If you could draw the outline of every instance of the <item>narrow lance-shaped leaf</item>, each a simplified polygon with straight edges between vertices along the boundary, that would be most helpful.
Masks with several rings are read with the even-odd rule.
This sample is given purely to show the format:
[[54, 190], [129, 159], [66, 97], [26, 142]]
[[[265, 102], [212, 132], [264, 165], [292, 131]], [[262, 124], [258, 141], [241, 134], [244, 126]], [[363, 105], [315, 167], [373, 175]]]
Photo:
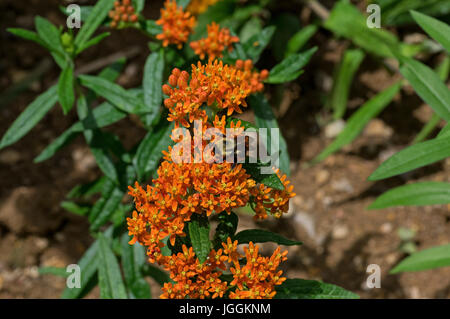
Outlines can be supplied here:
[[149, 284], [145, 280], [141, 271], [146, 262], [146, 255], [145, 248], [138, 243], [131, 245], [129, 243], [130, 238], [127, 233], [124, 233], [121, 238], [122, 258], [121, 257], [125, 281], [128, 290], [133, 298], [149, 299], [151, 296]]
[[450, 136], [437, 138], [413, 145], [395, 154], [382, 163], [377, 169], [368, 179], [372, 181], [383, 179], [410, 171], [444, 159], [450, 156]]
[[251, 229], [249, 230], [244, 230], [238, 233], [234, 236], [233, 240], [238, 240], [239, 244], [247, 243], [251, 242], [256, 243], [272, 242], [276, 243], [280, 245], [285, 245], [289, 246], [294, 245], [302, 245], [302, 242], [298, 241], [289, 240], [282, 236], [277, 233], [274, 233], [266, 230], [258, 229]]
[[[65, 288], [61, 297], [63, 299], [74, 299], [83, 297], [92, 288], [95, 283], [99, 257], [98, 257], [99, 243], [97, 239], [86, 251], [79, 261], [76, 263], [79, 265], [81, 273], [80, 288], [68, 288], [70, 287]], [[109, 229], [104, 232], [104, 237], [111, 238], [113, 230], [111, 226]]]
[[275, 296], [276, 299], [358, 299], [359, 296], [338, 286], [313, 280], [293, 279], [288, 279], [281, 285], [276, 287], [277, 294]]
[[93, 38], [85, 42], [84, 43], [82, 46], [77, 48], [76, 50], [76, 54], [78, 54], [92, 46], [96, 45], [97, 44], [105, 38], [109, 36], [110, 34], [110, 32], [104, 32]]
[[99, 0], [95, 5], [90, 12], [88, 17], [76, 37], [74, 43], [76, 48], [83, 47], [86, 41], [88, 41], [91, 36], [106, 17], [113, 6], [115, 0]]
[[[288, 176], [290, 175], [290, 168], [289, 163], [290, 161], [286, 142], [279, 129], [277, 121], [269, 103], [262, 94], [254, 94], [249, 97], [249, 104], [255, 113], [255, 119], [256, 125], [260, 128], [267, 128], [267, 135], [266, 148], [270, 154], [274, 154], [277, 150], [271, 150], [271, 144], [278, 145], [280, 153], [279, 164], [280, 170]], [[278, 140], [274, 136], [274, 140], [272, 143], [272, 135], [271, 131], [272, 127], [274, 129], [278, 129]], [[269, 164], [273, 165], [276, 163], [271, 163]]]
[[414, 19], [427, 33], [429, 35], [443, 46], [448, 53], [450, 53], [450, 26], [447, 24], [434, 18], [421, 13], [416, 11], [411, 11], [411, 14]]
[[98, 270], [100, 293], [100, 297], [103, 299], [126, 299], [127, 296], [124, 284], [122, 278], [118, 262], [110, 246], [109, 240], [102, 234], [100, 234], [99, 239], [98, 266]]
[[427, 205], [446, 204], [450, 203], [450, 183], [438, 182], [420, 182], [394, 188], [386, 192], [377, 198], [369, 207], [369, 209], [379, 209], [396, 206], [420, 206]]
[[42, 39], [51, 50], [56, 52], [64, 56], [64, 50], [60, 38], [60, 31], [50, 22], [46, 19], [36, 15], [35, 22], [37, 31], [39, 35], [40, 39]]
[[407, 58], [401, 58], [402, 65], [400, 69], [401, 74], [405, 77], [414, 89], [417, 94], [442, 118], [450, 122], [450, 91], [444, 83], [439, 78], [435, 72], [425, 65], [413, 59]]
[[144, 101], [147, 113], [145, 116], [146, 124], [150, 125], [158, 114], [159, 112], [162, 101], [162, 86], [164, 66], [164, 59], [163, 50], [160, 50], [159, 53], [155, 52], [150, 54], [148, 57], [144, 67], [143, 89], [144, 91]]
[[25, 29], [17, 28], [8, 28], [7, 31], [15, 35], [31, 41], [35, 42], [44, 47], [50, 50], [50, 47], [41, 39], [37, 33]]
[[334, 119], [339, 119], [343, 117], [346, 111], [349, 94], [354, 75], [358, 69], [364, 57], [364, 51], [357, 49], [352, 50], [347, 50], [344, 54], [341, 62], [335, 72], [331, 94], [329, 101], [329, 106], [334, 110], [333, 115]]
[[2, 138], [0, 142], [0, 149], [12, 144], [17, 141], [31, 130], [44, 116], [55, 104], [58, 98], [57, 91], [57, 86], [55, 85], [39, 96], [23, 111], [6, 132]]
[[285, 52], [286, 57], [290, 55], [299, 51], [307, 42], [317, 31], [318, 27], [315, 25], [310, 24], [306, 26], [299, 31], [291, 37], [287, 44], [286, 53]]
[[58, 99], [62, 107], [64, 114], [67, 114], [72, 108], [75, 101], [74, 87], [74, 83], [73, 66], [69, 63], [62, 71], [58, 83]]
[[243, 46], [243, 48], [247, 56], [252, 60], [254, 64], [258, 61], [260, 56], [262, 52], [269, 43], [275, 31], [275, 26], [270, 26], [265, 28], [259, 33], [251, 37]]
[[[118, 179], [118, 174], [113, 159], [109, 153], [109, 149], [110, 148], [106, 147], [109, 143], [107, 134], [102, 133], [98, 127], [92, 129], [88, 129], [84, 127], [83, 133], [92, 153], [95, 158], [97, 164], [104, 174], [112, 180], [117, 181]], [[82, 94], [78, 100], [77, 110], [79, 118], [84, 121], [92, 117], [92, 112], [87, 105], [86, 99]], [[93, 120], [90, 121], [95, 124]]]
[[166, 149], [171, 144], [171, 140], [170, 136], [173, 128], [173, 124], [165, 123], [156, 127], [150, 132], [146, 135], [140, 144], [136, 153], [135, 160], [136, 169], [139, 177], [141, 179], [145, 176], [151, 171], [155, 169], [159, 161], [162, 156], [162, 151]]
[[211, 242], [209, 238], [209, 234], [210, 226], [208, 220], [206, 216], [201, 216], [195, 213], [191, 218], [191, 220], [188, 224], [189, 234], [191, 241], [193, 249], [200, 262], [203, 263], [206, 259], [210, 251], [211, 247]]
[[119, 206], [124, 195], [124, 193], [111, 179], [107, 179], [103, 186], [102, 195], [100, 199], [95, 203], [91, 210], [89, 214], [89, 220], [91, 224], [90, 230], [95, 232], [110, 219]]
[[314, 53], [317, 51], [317, 47], [314, 47], [304, 52], [290, 55], [281, 62], [272, 68], [269, 74], [269, 76], [265, 81], [266, 83], [270, 83], [274, 84], [287, 82], [295, 79], [303, 72], [302, 69], [309, 61]]
[[363, 105], [350, 117], [344, 129], [333, 142], [322, 151], [313, 161], [315, 163], [320, 162], [331, 154], [339, 150], [339, 149], [353, 141], [359, 134], [370, 120], [378, 115], [392, 100], [399, 91], [401, 87], [401, 83], [397, 83], [381, 92]]
[[77, 135], [83, 131], [83, 128], [88, 129], [93, 129], [97, 127], [103, 127], [114, 123], [126, 117], [126, 113], [119, 110], [107, 102], [105, 102], [92, 110], [92, 118], [87, 118], [82, 121], [76, 122], [59, 136], [40, 153], [34, 160], [35, 164], [46, 160], [53, 156], [56, 152], [72, 141]]
[[121, 110], [128, 113], [145, 113], [145, 108], [141, 100], [137, 98], [127, 91], [120, 86], [105, 79], [96, 76], [80, 75], [79, 77], [81, 84], [87, 87], [92, 90], [99, 95], [103, 97], [112, 104]]
[[421, 271], [441, 267], [450, 266], [450, 244], [445, 244], [447, 245], [437, 246], [430, 248], [414, 253], [400, 262], [400, 263], [391, 270], [391, 274], [408, 271]]

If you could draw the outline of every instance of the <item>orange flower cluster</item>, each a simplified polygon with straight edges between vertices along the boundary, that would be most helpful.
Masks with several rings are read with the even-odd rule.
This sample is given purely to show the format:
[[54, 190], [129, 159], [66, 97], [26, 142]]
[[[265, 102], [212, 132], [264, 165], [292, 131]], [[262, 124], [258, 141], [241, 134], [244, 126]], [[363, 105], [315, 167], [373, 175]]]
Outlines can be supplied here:
[[233, 49], [233, 43], [239, 42], [239, 38], [236, 36], [231, 36], [230, 31], [226, 28], [220, 29], [220, 26], [213, 21], [212, 24], [207, 26], [207, 30], [208, 36], [206, 38], [191, 42], [190, 45], [196, 54], [200, 56], [200, 59], [204, 59], [206, 55], [211, 59], [219, 58], [223, 56], [222, 53], [226, 48], [230, 53]]
[[280, 179], [284, 186], [284, 190], [272, 189], [262, 184], [257, 187], [253, 188], [251, 191], [255, 204], [254, 210], [256, 214], [255, 213], [254, 219], [266, 219], [268, 215], [267, 214], [268, 210], [274, 217], [279, 218], [283, 215], [282, 214], [287, 212], [289, 208], [289, 199], [296, 195], [293, 191], [293, 185], [289, 185], [291, 181], [287, 180], [286, 175], [281, 175], [279, 169], [276, 169], [275, 172]]
[[163, 93], [170, 97], [165, 99], [164, 104], [170, 111], [168, 118], [169, 121], [175, 121], [177, 128], [180, 124], [186, 128], [195, 120], [200, 119], [206, 122], [207, 119], [205, 110], [201, 108], [204, 103], [220, 111], [226, 109], [229, 117], [233, 112], [242, 113], [241, 107], [247, 107], [245, 99], [248, 95], [263, 90], [262, 80], [269, 74], [265, 69], [260, 73], [252, 70], [253, 66], [250, 60], [244, 61], [238, 60], [235, 66], [224, 65], [222, 61], [214, 60], [210, 59], [207, 64], [203, 65], [200, 61], [197, 66], [192, 65], [191, 77], [188, 72], [175, 68], [169, 78], [169, 85], [163, 85]]
[[[192, 247], [188, 248], [183, 244], [181, 252], [168, 256], [161, 256], [157, 262], [169, 271], [171, 279], [176, 283], [165, 283], [163, 287], [163, 293], [159, 298], [166, 299], [184, 299], [188, 297], [196, 299], [215, 298], [221, 298], [226, 294], [228, 289], [236, 287], [234, 291], [229, 291], [229, 299], [271, 299], [276, 293], [274, 287], [283, 283], [286, 278], [281, 277], [283, 271], [277, 271], [279, 264], [286, 259], [287, 251], [281, 253], [279, 246], [269, 258], [258, 255], [258, 246], [250, 242], [248, 246], [244, 248], [247, 264], [241, 267], [238, 259], [242, 257], [237, 251], [237, 241], [232, 242], [231, 238], [228, 238], [226, 243], [222, 243], [223, 248], [216, 250], [212, 249], [204, 263], [200, 263], [194, 252]], [[220, 278], [228, 268], [233, 276], [232, 282], [225, 281]]]
[[234, 166], [230, 163], [215, 164], [199, 163], [188, 163], [178, 164], [164, 160], [158, 170], [158, 178], [153, 181], [154, 186], [147, 186], [146, 191], [136, 182], [135, 188], [129, 187], [129, 194], [134, 197], [137, 212], [133, 212], [133, 218], [128, 219], [129, 233], [134, 236], [132, 243], [138, 241], [149, 247], [149, 255], [156, 259], [161, 251], [159, 242], [169, 235], [172, 246], [175, 242], [176, 236], [184, 236], [184, 223], [190, 220], [193, 213], [201, 214], [205, 211], [207, 216], [214, 212], [231, 211], [232, 208], [245, 206], [249, 200], [250, 194], [249, 190], [254, 187], [255, 183], [240, 165]]
[[[229, 299], [272, 299], [276, 293], [274, 289], [274, 285], [280, 285], [287, 279], [282, 276], [282, 271], [277, 271], [279, 264], [283, 261], [287, 260], [287, 251], [280, 252], [280, 246], [275, 250], [271, 257], [263, 257], [258, 254], [259, 247], [250, 242], [248, 247], [244, 247], [245, 256], [246, 260], [246, 264], [242, 267], [237, 259], [233, 260], [234, 267], [230, 267], [230, 270], [233, 275], [233, 281], [230, 282], [230, 286], [237, 286], [236, 291], [230, 292]], [[233, 245], [228, 237], [227, 245], [223, 244], [224, 248]]]
[[198, 15], [204, 12], [208, 9], [208, 7], [219, 1], [217, 0], [191, 0], [187, 8], [187, 12], [188, 11], [195, 15]]
[[192, 31], [194, 27], [196, 22], [195, 17], [191, 16], [190, 12], [184, 12], [181, 6], [178, 7], [175, 0], [166, 0], [164, 7], [161, 11], [161, 15], [160, 19], [155, 22], [159, 25], [162, 25], [163, 31], [162, 33], [157, 35], [156, 38], [163, 41], [163, 47], [170, 45], [168, 44], [173, 44], [177, 45], [178, 49], [181, 49], [182, 45], [187, 42], [189, 35]]
[[138, 21], [138, 17], [135, 13], [135, 11], [131, 3], [131, 0], [123, 0], [121, 1], [115, 1], [114, 4], [114, 9], [109, 12], [109, 17], [114, 21], [111, 21], [110, 25], [113, 29], [114, 28], [118, 27], [119, 22], [133, 23]]

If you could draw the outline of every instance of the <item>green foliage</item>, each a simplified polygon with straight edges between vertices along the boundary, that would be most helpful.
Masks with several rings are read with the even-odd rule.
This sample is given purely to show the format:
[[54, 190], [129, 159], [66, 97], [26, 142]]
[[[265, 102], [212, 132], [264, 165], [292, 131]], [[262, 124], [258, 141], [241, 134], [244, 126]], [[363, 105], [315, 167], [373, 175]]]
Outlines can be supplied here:
[[193, 249], [200, 262], [203, 263], [206, 259], [210, 251], [211, 247], [211, 242], [209, 238], [210, 225], [206, 216], [201, 216], [196, 214], [190, 219], [192, 220], [188, 223], [189, 235]]
[[110, 246], [110, 241], [104, 236], [101, 233], [99, 237], [98, 260], [98, 264], [100, 295], [102, 299], [126, 299], [127, 297], [126, 290], [122, 278], [120, 271], [119, 265], [116, 257]]
[[317, 46], [302, 53], [294, 54], [290, 55], [281, 62], [272, 68], [269, 74], [269, 77], [264, 82], [274, 84], [288, 82], [294, 80], [303, 73], [302, 69], [309, 61], [313, 54], [317, 51]]
[[282, 285], [277, 287], [277, 293], [275, 298], [280, 299], [358, 299], [359, 296], [342, 288], [338, 286], [317, 281], [312, 280], [294, 279], [287, 279]]
[[391, 271], [392, 274], [408, 271], [421, 271], [441, 267], [450, 266], [450, 244], [446, 244], [448, 245], [437, 246], [426, 249], [415, 253], [405, 259], [396, 266]]
[[401, 86], [399, 82], [381, 92], [363, 105], [350, 117], [344, 129], [333, 142], [322, 151], [313, 161], [316, 163], [321, 161], [333, 153], [337, 151], [354, 140], [370, 120], [378, 115], [384, 108], [390, 104], [392, 100], [399, 91]]
[[333, 111], [333, 115], [334, 119], [339, 119], [343, 117], [347, 107], [348, 97], [353, 79], [354, 76], [364, 58], [364, 52], [358, 48], [353, 50], [346, 50], [340, 63], [335, 72], [333, 79], [333, 86], [329, 100], [329, 106]]
[[421, 206], [425, 205], [446, 204], [450, 202], [450, 183], [438, 182], [423, 182], [419, 183], [415, 183], [394, 188], [380, 196], [368, 207], [371, 209], [380, 209], [395, 206], [408, 206], [412, 205]]
[[251, 229], [249, 230], [244, 230], [236, 234], [233, 239], [238, 241], [239, 244], [252, 242], [255, 243], [272, 242], [276, 243], [280, 245], [285, 245], [289, 246], [294, 245], [302, 245], [303, 242], [290, 240], [285, 238], [279, 234], [264, 230], [260, 229]]
[[450, 156], [450, 137], [445, 137], [437, 138], [413, 145], [395, 154], [389, 158], [378, 167], [375, 172], [370, 175], [369, 180], [373, 181], [383, 179], [410, 171], [420, 167], [422, 167], [446, 158]]

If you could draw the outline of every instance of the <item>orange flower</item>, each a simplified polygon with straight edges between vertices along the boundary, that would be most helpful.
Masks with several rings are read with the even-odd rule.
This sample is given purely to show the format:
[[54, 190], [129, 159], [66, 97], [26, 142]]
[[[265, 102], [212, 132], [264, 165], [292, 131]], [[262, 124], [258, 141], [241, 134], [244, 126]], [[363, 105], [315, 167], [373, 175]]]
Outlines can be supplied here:
[[190, 32], [191, 34], [196, 22], [195, 18], [188, 12], [184, 12], [181, 6], [178, 7], [175, 0], [166, 0], [164, 7], [161, 11], [161, 15], [160, 19], [155, 22], [159, 25], [162, 25], [163, 31], [162, 33], [157, 35], [156, 38], [163, 41], [163, 47], [170, 45], [168, 44], [173, 44], [177, 45], [178, 49], [181, 49], [182, 45], [187, 42]]
[[169, 96], [163, 103], [169, 110], [168, 120], [175, 122], [177, 127], [181, 124], [182, 126], [187, 127], [195, 120], [207, 121], [206, 111], [200, 108], [205, 104], [216, 110], [227, 110], [227, 116], [231, 115], [233, 112], [242, 113], [241, 107], [247, 107], [246, 97], [252, 93], [263, 90], [262, 81], [264, 77], [260, 73], [252, 71], [252, 64], [250, 60], [238, 63], [234, 66], [224, 65], [222, 61], [214, 60], [210, 59], [206, 65], [198, 62], [197, 66], [192, 65], [191, 71], [191, 75], [185, 71], [181, 71], [175, 68], [169, 78], [169, 84], [163, 85], [163, 93]]
[[226, 28], [220, 29], [220, 26], [213, 21], [209, 26], [208, 24], [207, 29], [208, 36], [206, 38], [191, 42], [190, 45], [196, 54], [200, 56], [200, 59], [204, 59], [207, 54], [211, 60], [213, 59], [222, 57], [222, 53], [226, 48], [230, 53], [233, 49], [232, 43], [239, 42], [239, 38], [236, 36], [231, 36], [230, 31]]
[[111, 28], [117, 28], [120, 22], [129, 23], [133, 23], [138, 21], [138, 16], [135, 12], [135, 10], [132, 5], [131, 0], [124, 0], [120, 1], [114, 1], [114, 9], [109, 12], [109, 16], [112, 20], [110, 24]]

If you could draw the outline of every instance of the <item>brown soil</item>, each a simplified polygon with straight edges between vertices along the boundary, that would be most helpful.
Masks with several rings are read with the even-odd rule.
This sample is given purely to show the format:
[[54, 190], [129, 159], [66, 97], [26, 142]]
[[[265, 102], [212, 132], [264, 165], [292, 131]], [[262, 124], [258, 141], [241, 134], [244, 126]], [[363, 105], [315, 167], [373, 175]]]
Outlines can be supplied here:
[[[331, 141], [324, 133], [329, 116], [322, 108], [322, 102], [335, 64], [347, 43], [331, 40], [328, 33], [320, 32], [312, 40], [319, 50], [299, 80], [286, 86], [287, 92], [278, 111], [280, 124], [288, 142], [292, 163], [291, 177], [297, 195], [292, 201], [290, 213], [279, 221], [270, 220], [255, 226], [276, 230], [288, 237], [303, 241], [305, 245], [289, 249], [289, 259], [285, 267], [288, 276], [322, 280], [339, 285], [359, 294], [364, 298], [450, 298], [450, 267], [423, 272], [389, 275], [389, 270], [406, 256], [400, 248], [401, 241], [397, 229], [407, 228], [416, 232], [413, 241], [418, 250], [449, 242], [450, 226], [450, 207], [440, 206], [413, 208], [395, 208], [376, 211], [366, 210], [367, 206], [379, 195], [391, 187], [418, 180], [439, 181], [450, 181], [450, 160], [394, 178], [374, 183], [366, 179], [386, 157], [407, 145], [431, 115], [428, 107], [409, 91], [404, 90], [379, 118], [372, 121], [361, 136], [351, 145], [317, 165], [310, 167], [306, 164]], [[48, 275], [39, 275], [37, 268], [43, 266], [63, 266], [76, 262], [92, 241], [88, 229], [89, 225], [86, 219], [64, 211], [59, 205], [71, 188], [79, 183], [91, 181], [100, 174], [81, 136], [49, 160], [36, 165], [33, 160], [48, 143], [58, 136], [77, 119], [74, 113], [64, 116], [59, 107], [55, 107], [32, 131], [17, 143], [0, 151], [0, 298], [58, 298], [65, 284], [64, 279]], [[41, 14], [56, 23], [64, 23], [64, 18], [57, 9], [57, 1], [33, 1], [25, 3], [7, 0], [0, 5], [0, 33], [2, 44], [0, 51], [0, 93], [27, 76], [46, 55], [37, 45], [19, 39], [5, 32], [6, 27], [32, 28], [34, 14]], [[99, 57], [133, 46], [140, 48], [138, 55], [128, 62], [119, 82], [129, 88], [137, 85], [142, 75], [142, 66], [147, 53], [145, 37], [134, 31], [115, 32], [102, 46], [87, 51], [77, 63], [83, 65]], [[394, 81], [393, 77], [375, 61], [367, 56], [352, 88], [350, 105], [355, 108]], [[18, 115], [37, 95], [54, 83], [58, 73], [57, 67], [53, 66], [48, 72], [6, 106], [0, 106], [0, 137]], [[128, 147], [145, 133], [130, 120], [125, 120], [109, 129], [117, 133]], [[382, 269], [381, 289], [367, 289], [365, 285], [368, 264], [378, 264]], [[251, 217], [242, 213], [240, 228], [255, 227]], [[87, 297], [99, 297], [97, 288]], [[158, 288], [153, 284], [154, 296], [158, 295]], [[150, 17], [156, 13], [152, 10], [146, 15]], [[253, 118], [248, 111], [243, 117]]]

